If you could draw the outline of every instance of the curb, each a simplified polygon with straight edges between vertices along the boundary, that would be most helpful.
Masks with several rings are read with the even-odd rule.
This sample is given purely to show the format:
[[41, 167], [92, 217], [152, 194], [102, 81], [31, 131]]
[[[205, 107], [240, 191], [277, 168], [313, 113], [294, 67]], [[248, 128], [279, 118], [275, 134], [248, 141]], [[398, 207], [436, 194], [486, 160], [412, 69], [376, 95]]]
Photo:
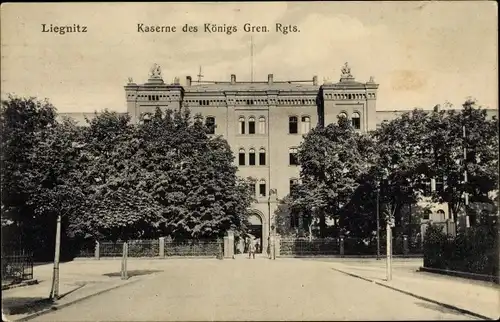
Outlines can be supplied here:
[[49, 308], [40, 311], [29, 315], [17, 320], [12, 320], [12, 322], [16, 321], [27, 321], [39, 316], [58, 310], [66, 307], [80, 302], [86, 300], [90, 298], [124, 286], [132, 284], [143, 279], [136, 279], [123, 283], [124, 284], [115, 285], [111, 287], [83, 297], [82, 298], [78, 298], [70, 302], [58, 305], [54, 305]]
[[36, 279], [32, 279], [34, 280], [30, 280], [24, 281], [18, 284], [14, 284], [2, 285], [2, 291], [3, 291], [20, 287], [23, 287], [38, 284], [38, 280]]
[[498, 284], [500, 283], [500, 279], [498, 276], [488, 275], [473, 273], [458, 271], [442, 269], [431, 268], [425, 267], [420, 267], [418, 271], [437, 274], [458, 277], [466, 279], [475, 280], [494, 283]]
[[464, 314], [470, 315], [484, 320], [494, 320], [494, 319], [459, 307], [438, 301], [409, 292], [383, 283], [378, 282], [372, 279], [366, 278], [352, 273], [346, 272], [335, 268], [331, 268], [334, 270], [352, 277], [358, 278], [368, 282], [373, 283], [404, 294], [414, 297], [418, 299], [442, 306], [448, 309], [454, 310]]
[[[275, 257], [280, 258], [336, 258], [357, 259], [374, 259], [378, 257], [375, 255], [337, 255], [333, 254], [331, 255], [280, 255]], [[411, 255], [393, 255], [392, 258], [405, 259], [423, 259], [423, 255], [414, 254], [409, 254]], [[386, 255], [382, 255], [381, 254], [380, 259], [384, 259]]]

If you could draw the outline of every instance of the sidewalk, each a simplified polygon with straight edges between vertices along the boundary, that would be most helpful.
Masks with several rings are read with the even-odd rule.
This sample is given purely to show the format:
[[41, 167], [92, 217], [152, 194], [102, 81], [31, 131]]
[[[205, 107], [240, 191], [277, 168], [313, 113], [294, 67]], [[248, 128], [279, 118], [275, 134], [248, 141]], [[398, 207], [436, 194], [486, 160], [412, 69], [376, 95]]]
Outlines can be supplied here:
[[2, 311], [6, 318], [11, 321], [24, 319], [33, 315], [50, 309], [54, 307], [60, 308], [97, 294], [132, 283], [153, 274], [161, 271], [160, 263], [153, 263], [148, 260], [137, 261], [132, 259], [128, 261], [129, 280], [122, 280], [120, 275], [121, 261], [117, 260], [93, 261], [75, 261], [60, 264], [59, 300], [55, 302], [48, 300], [51, 291], [53, 264], [34, 266], [34, 278], [38, 280], [38, 284], [10, 289], [2, 292]]
[[331, 267], [337, 270], [404, 293], [436, 302], [463, 310], [468, 311], [484, 318], [497, 319], [500, 317], [500, 287], [493, 283], [471, 280], [455, 277], [439, 275], [423, 272], [417, 272], [418, 268], [422, 266], [422, 263], [418, 261], [393, 261], [392, 280], [389, 282], [386, 281], [386, 260], [373, 261], [358, 262], [352, 261], [344, 262], [336, 261], [331, 263]]

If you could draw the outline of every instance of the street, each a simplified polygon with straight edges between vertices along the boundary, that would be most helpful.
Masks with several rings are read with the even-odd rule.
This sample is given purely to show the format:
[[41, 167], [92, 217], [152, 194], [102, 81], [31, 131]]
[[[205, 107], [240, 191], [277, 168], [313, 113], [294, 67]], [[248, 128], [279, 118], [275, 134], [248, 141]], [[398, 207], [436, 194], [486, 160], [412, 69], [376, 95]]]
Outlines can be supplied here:
[[261, 257], [254, 260], [239, 257], [234, 260], [171, 260], [162, 262], [162, 272], [151, 275], [139, 281], [96, 296], [54, 312], [39, 316], [34, 321], [115, 321], [230, 320], [409, 320], [474, 319], [474, 318], [423, 300], [391, 290], [369, 282], [348, 276], [332, 269], [332, 263], [294, 259], [272, 261]]

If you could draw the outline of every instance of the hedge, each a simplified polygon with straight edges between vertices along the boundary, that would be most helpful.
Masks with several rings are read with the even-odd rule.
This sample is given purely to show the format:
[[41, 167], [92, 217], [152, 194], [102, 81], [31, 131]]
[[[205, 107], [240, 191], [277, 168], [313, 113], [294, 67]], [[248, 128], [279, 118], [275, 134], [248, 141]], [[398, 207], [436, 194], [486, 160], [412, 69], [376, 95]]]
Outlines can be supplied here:
[[466, 272], [487, 275], [496, 276], [498, 271], [498, 231], [496, 226], [481, 226], [468, 228], [466, 232], [458, 234], [456, 237], [448, 237], [442, 230], [442, 228], [435, 225], [430, 225], [426, 231], [424, 242], [424, 267]]

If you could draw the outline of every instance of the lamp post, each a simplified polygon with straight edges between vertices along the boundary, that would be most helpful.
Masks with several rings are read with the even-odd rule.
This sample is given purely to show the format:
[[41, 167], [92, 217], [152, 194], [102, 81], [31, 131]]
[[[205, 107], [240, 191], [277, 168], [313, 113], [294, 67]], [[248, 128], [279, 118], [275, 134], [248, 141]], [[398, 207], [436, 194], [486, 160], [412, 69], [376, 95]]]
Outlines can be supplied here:
[[54, 260], [53, 277], [53, 281], [51, 290], [49, 298], [52, 299], [56, 298], [56, 301], [59, 297], [59, 265], [60, 253], [60, 249], [61, 221], [61, 214], [59, 213], [57, 217], [56, 230], [55, 253]]
[[[466, 187], [468, 179], [467, 174], [467, 164], [466, 166], [467, 158], [466, 137], [466, 129], [465, 122], [464, 120], [463, 131], [463, 139], [464, 143], [463, 147], [464, 167], [464, 184]], [[464, 194], [464, 198], [465, 210], [464, 208], [465, 214], [465, 224], [466, 228], [470, 228], [470, 221], [469, 217], [467, 213], [467, 210], [469, 202], [468, 198], [468, 194], [465, 190]]]
[[379, 202], [380, 196], [380, 185], [381, 184], [377, 183], [377, 188], [376, 207], [376, 223], [377, 231], [376, 229], [377, 247], [377, 255], [376, 259], [379, 260], [380, 260], [380, 213], [379, 208], [380, 200]]
[[[386, 280], [391, 282], [392, 278], [392, 228], [393, 224], [390, 211], [389, 209], [389, 213], [386, 214]], [[390, 182], [387, 178], [387, 172], [386, 172], [383, 179], [389, 186]]]

